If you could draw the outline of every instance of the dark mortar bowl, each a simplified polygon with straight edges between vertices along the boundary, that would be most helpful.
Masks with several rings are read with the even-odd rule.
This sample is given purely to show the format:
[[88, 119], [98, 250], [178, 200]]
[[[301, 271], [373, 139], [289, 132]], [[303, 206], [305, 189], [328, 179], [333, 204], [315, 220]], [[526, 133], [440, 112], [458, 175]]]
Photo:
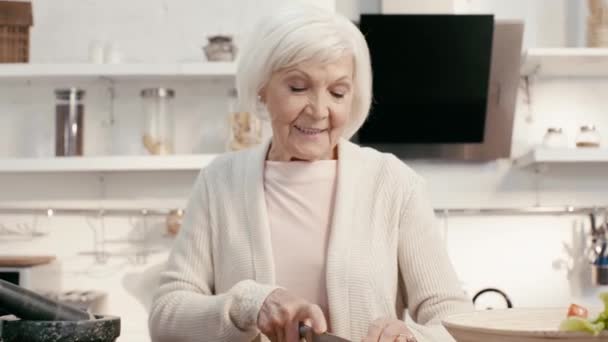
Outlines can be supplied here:
[[112, 316], [104, 316], [96, 315], [96, 320], [78, 321], [34, 321], [18, 320], [14, 321], [4, 320], [0, 320], [0, 342], [84, 342], [113, 342], [120, 336], [120, 318]]

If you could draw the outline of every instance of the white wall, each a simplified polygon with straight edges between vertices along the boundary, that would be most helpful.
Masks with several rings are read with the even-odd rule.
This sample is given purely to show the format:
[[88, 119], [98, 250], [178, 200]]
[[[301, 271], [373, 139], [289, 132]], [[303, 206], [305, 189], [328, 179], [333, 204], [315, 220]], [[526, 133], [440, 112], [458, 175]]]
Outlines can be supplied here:
[[[215, 1], [211, 0], [188, 0], [172, 1], [166, 0], [130, 1], [110, 0], [106, 1], [42, 0], [34, 0], [34, 27], [32, 31], [31, 54], [31, 62], [68, 62], [87, 61], [90, 42], [94, 40], [109, 41], [125, 54], [125, 60], [133, 62], [196, 61], [205, 60], [201, 48], [206, 42], [207, 36], [215, 34], [232, 34], [238, 42], [249, 34], [257, 18], [262, 14], [280, 5], [284, 1], [278, 0], [244, 1], [236, 0]], [[334, 0], [299, 0], [328, 8], [335, 8]]]
[[[200, 48], [207, 34], [233, 32], [240, 38], [257, 16], [280, 1], [276, 0], [256, 1], [122, 1], [38, 0], [34, 2], [36, 26], [33, 32], [32, 57], [33, 62], [80, 62], [86, 60], [89, 40], [102, 38], [115, 41], [129, 61], [168, 61], [203, 60]], [[568, 239], [573, 217], [472, 217], [443, 218], [449, 252], [466, 289], [472, 294], [484, 287], [495, 286], [507, 291], [517, 306], [564, 305], [574, 296], [564, 273], [551, 268], [552, 261], [563, 256], [561, 242]], [[163, 235], [162, 220], [152, 220], [148, 243], [160, 251], [149, 258], [146, 265], [134, 265], [132, 255], [137, 246], [127, 243], [108, 244], [108, 250], [127, 254], [112, 257], [107, 265], [96, 265], [92, 257], [80, 255], [93, 249], [93, 231], [84, 217], [54, 217], [50, 220], [41, 218], [39, 227], [49, 232], [47, 236], [30, 241], [20, 241], [7, 237], [0, 238], [0, 254], [49, 253], [59, 255], [66, 271], [63, 281], [66, 289], [95, 288], [110, 292], [107, 312], [123, 316], [123, 341], [145, 341], [146, 308], [159, 266], [165, 257], [172, 240]], [[605, 180], [607, 167], [550, 169], [545, 175], [514, 168], [509, 159], [486, 163], [410, 162], [411, 166], [427, 178], [435, 207], [516, 207], [532, 205], [598, 205], [608, 203], [608, 184]], [[0, 201], [33, 201], [53, 206], [63, 202], [122, 203], [149, 208], [182, 206], [195, 176], [195, 172], [106, 174], [104, 185], [97, 182], [98, 175], [0, 175]], [[542, 79], [534, 81], [530, 105], [520, 96], [515, 125], [513, 151], [517, 156], [540, 142], [546, 126], [563, 126], [571, 135], [579, 124], [589, 122], [597, 124], [608, 144], [608, 98], [608, 80], [562, 79]], [[59, 84], [0, 84], [0, 157], [52, 156], [53, 89]], [[81, 84], [87, 89], [86, 126], [86, 154], [131, 154], [139, 152], [139, 90], [150, 83], [117, 84], [113, 126], [109, 126], [110, 104], [105, 84]], [[177, 152], [220, 152], [224, 144], [221, 129], [226, 111], [226, 91], [230, 84], [226, 81], [170, 82], [177, 91], [175, 102], [178, 125]], [[142, 223], [141, 217], [111, 219], [107, 221], [108, 238], [123, 240], [137, 235]], [[527, 3], [535, 14], [528, 14], [523, 0], [512, 6], [496, 1], [492, 4], [507, 16], [521, 16], [534, 21], [541, 7]], [[12, 227], [33, 220], [26, 216], [0, 216], [0, 224]], [[342, 0], [336, 3], [337, 8], [349, 8], [370, 6], [362, 1], [347, 4]], [[553, 37], [539, 32], [531, 42], [543, 37], [552, 42]]]
[[419, 1], [413, 0], [382, 0], [382, 13], [387, 14], [412, 13], [454, 13], [454, 0]]
[[509, 1], [495, 0], [447, 0], [429, 1], [407, 0], [338, 0], [336, 4], [339, 11], [356, 20], [360, 13], [493, 13], [497, 19], [512, 19], [523, 20], [526, 24], [524, 40], [524, 47], [549, 47], [572, 46], [585, 46], [585, 34], [587, 10], [587, 2], [575, 0], [513, 0]]
[[344, 15], [355, 22], [359, 21], [360, 14], [364, 13], [368, 14], [377, 13], [381, 13], [381, 0], [336, 0], [336, 11]]

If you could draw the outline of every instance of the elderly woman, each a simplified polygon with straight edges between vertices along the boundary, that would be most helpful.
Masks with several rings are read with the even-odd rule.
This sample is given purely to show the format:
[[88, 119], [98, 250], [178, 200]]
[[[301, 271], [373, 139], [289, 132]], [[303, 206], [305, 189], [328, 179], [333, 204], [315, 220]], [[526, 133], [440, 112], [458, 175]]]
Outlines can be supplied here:
[[[273, 133], [270, 141], [252, 149], [220, 156], [200, 173], [187, 207], [185, 222], [173, 249], [150, 314], [150, 331], [154, 341], [298, 341], [298, 323], [309, 324], [317, 334], [328, 331], [346, 339], [372, 341], [453, 341], [439, 321], [447, 315], [472, 310], [472, 306], [460, 287], [438, 231], [423, 179], [394, 156], [358, 146], [348, 141], [366, 119], [371, 100], [371, 72], [369, 52], [364, 38], [358, 29], [344, 17], [312, 7], [288, 6], [262, 20], [240, 60], [237, 85], [243, 109], [269, 116]], [[406, 311], [412, 319], [405, 321]]]

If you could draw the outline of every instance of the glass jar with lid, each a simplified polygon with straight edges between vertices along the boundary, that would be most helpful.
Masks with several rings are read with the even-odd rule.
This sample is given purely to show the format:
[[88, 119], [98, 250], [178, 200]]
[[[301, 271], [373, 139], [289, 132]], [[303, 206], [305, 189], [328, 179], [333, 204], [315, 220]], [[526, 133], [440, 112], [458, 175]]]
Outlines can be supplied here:
[[262, 131], [260, 119], [251, 112], [240, 111], [237, 107], [237, 93], [235, 88], [229, 91], [229, 137], [227, 143], [227, 151], [235, 151], [251, 147], [262, 142]]
[[175, 120], [172, 108], [172, 100], [175, 94], [174, 90], [166, 88], [148, 88], [142, 90], [141, 94], [143, 105], [144, 119], [144, 123], [142, 141], [144, 147], [149, 154], [160, 155], [172, 154], [174, 152]]
[[566, 135], [563, 132], [562, 128], [555, 127], [551, 127], [547, 129], [547, 130], [543, 138], [543, 146], [547, 148], [566, 148], [568, 144]]
[[581, 126], [578, 134], [576, 138], [576, 146], [580, 148], [595, 148], [600, 147], [601, 142], [601, 138], [599, 133], [597, 129], [594, 125], [585, 125]]
[[84, 90], [75, 88], [68, 88], [64, 89], [55, 89], [56, 99], [55, 128], [55, 152], [56, 156], [83, 156], [83, 150], [84, 116], [84, 105], [82, 102], [85, 92]]

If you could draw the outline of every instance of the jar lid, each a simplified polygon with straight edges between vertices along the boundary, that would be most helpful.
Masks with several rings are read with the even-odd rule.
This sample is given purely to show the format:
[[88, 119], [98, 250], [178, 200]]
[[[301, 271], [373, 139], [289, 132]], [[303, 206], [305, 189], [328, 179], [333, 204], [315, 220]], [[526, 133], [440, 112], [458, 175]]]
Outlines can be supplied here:
[[214, 43], [224, 43], [231, 42], [232, 40], [232, 36], [228, 35], [211, 35], [213, 36], [208, 36], [208, 38], [209, 42]]
[[547, 132], [550, 133], [556, 133], [561, 134], [563, 132], [562, 128], [556, 127], [551, 127], [547, 129]]
[[141, 92], [141, 96], [145, 98], [148, 97], [172, 98], [173, 98], [175, 94], [175, 93], [173, 89], [165, 88], [159, 87], [161, 88], [147, 88], [142, 90]]
[[175, 215], [181, 217], [184, 215], [184, 210], [182, 209], [173, 209], [169, 211], [169, 215]]
[[596, 131], [596, 129], [595, 125], [584, 125], [580, 127], [580, 131], [583, 132], [587, 132]]
[[60, 89], [56, 89], [55, 92], [56, 98], [62, 100], [70, 100], [71, 97], [75, 95], [77, 100], [81, 100], [84, 97], [85, 91], [81, 89], [75, 88], [64, 88]]

